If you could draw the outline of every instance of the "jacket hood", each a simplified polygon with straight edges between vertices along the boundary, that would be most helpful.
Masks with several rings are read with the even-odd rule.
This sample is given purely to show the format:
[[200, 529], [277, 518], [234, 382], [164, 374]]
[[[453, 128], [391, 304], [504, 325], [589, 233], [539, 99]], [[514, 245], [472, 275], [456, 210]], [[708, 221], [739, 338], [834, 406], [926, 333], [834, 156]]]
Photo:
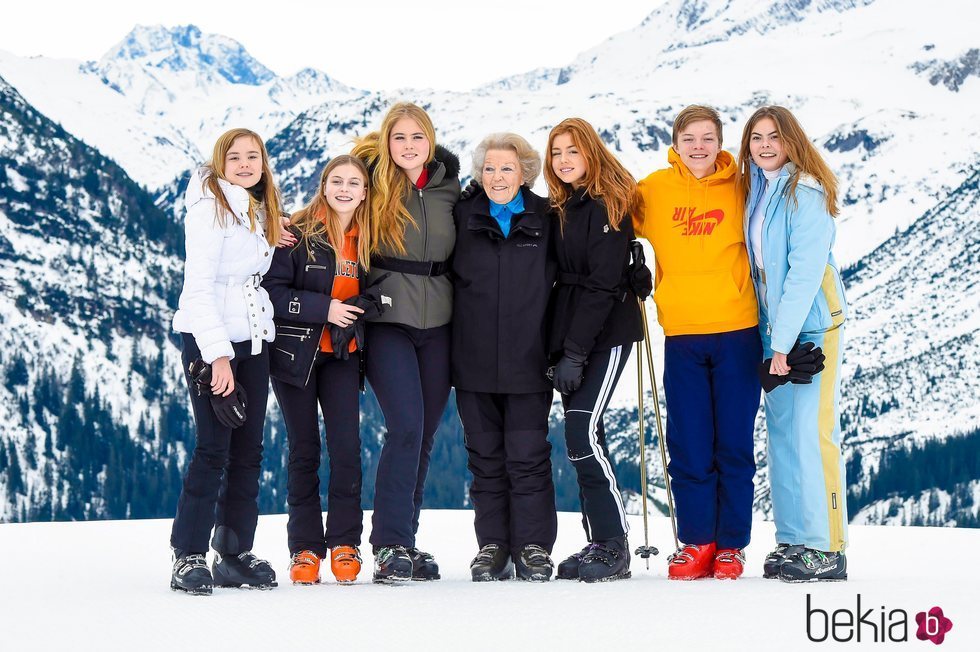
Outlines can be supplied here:
[[[427, 167], [430, 177], [429, 185], [434, 185], [440, 183], [445, 179], [454, 178], [458, 178], [460, 170], [460, 162], [458, 157], [452, 152], [446, 148], [440, 145], [436, 145], [433, 161], [430, 162]], [[440, 165], [441, 163], [445, 171], [441, 178], [438, 175]]]
[[[186, 209], [205, 199], [216, 199], [212, 191], [205, 183], [211, 175], [211, 170], [203, 165], [192, 173], [185, 192], [184, 200]], [[219, 178], [218, 184], [230, 206], [238, 212], [247, 211], [249, 203], [248, 193], [246, 189]]]
[[720, 181], [730, 179], [736, 175], [737, 168], [734, 156], [726, 150], [719, 151], [717, 158], [715, 171], [703, 178], [698, 179], [694, 176], [683, 162], [683, 161], [672, 145], [668, 151], [668, 161], [674, 174], [695, 183], [716, 183]]

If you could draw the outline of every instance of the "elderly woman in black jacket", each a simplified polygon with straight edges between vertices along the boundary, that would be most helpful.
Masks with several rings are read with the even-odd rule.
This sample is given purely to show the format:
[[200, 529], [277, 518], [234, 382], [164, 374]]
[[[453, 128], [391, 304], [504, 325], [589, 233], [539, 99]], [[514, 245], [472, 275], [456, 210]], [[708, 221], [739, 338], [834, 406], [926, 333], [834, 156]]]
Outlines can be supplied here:
[[481, 549], [471, 564], [472, 581], [504, 580], [515, 577], [536, 582], [550, 580], [554, 567], [550, 554], [558, 533], [547, 421], [554, 396], [547, 376], [546, 311], [557, 271], [550, 244], [553, 220], [547, 200], [529, 191], [541, 169], [541, 158], [522, 137], [507, 132], [486, 136], [474, 153], [473, 177], [480, 188], [455, 206], [456, 244], [452, 266], [454, 281], [452, 375], [473, 481], [469, 492], [475, 509], [476, 536]]

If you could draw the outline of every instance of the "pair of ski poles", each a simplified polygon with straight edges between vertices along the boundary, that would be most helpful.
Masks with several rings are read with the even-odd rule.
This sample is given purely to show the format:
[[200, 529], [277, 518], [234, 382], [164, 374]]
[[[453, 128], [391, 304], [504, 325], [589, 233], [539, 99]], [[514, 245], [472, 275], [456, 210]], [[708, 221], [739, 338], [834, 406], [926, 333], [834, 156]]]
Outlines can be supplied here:
[[[672, 527], [675, 549], [679, 548], [676, 520], [669, 475], [667, 471], [668, 464], [666, 454], [665, 438], [661, 416], [659, 396], [653, 359], [649, 326], [643, 298], [637, 297], [638, 305], [641, 315], [643, 334], [643, 346], [637, 346], [638, 424], [640, 475], [643, 517], [644, 545], [637, 548], [634, 554], [646, 560], [646, 567], [649, 571], [649, 558], [659, 553], [658, 549], [649, 545], [649, 536], [647, 494], [647, 480], [645, 446], [644, 394], [644, 369], [643, 360], [645, 352], [654, 402], [656, 421], [657, 435], [668, 502], [668, 509]], [[633, 258], [643, 260], [642, 249], [638, 252], [634, 249]], [[634, 240], [634, 247], [639, 248], [643, 246]]]

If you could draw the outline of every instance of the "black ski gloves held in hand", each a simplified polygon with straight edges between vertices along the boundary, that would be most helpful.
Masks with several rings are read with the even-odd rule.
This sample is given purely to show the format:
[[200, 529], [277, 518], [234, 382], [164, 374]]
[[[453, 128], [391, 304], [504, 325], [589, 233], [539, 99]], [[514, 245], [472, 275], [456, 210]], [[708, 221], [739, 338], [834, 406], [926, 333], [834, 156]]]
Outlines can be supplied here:
[[811, 341], [802, 344], [798, 341], [787, 356], [787, 361], [790, 371], [787, 375], [779, 376], [770, 373], [772, 359], [768, 358], [760, 365], [758, 371], [763, 389], [767, 393], [789, 382], [796, 384], [812, 384], [812, 378], [824, 369], [825, 357], [820, 347], [815, 347]]
[[211, 387], [212, 374], [211, 365], [199, 358], [191, 363], [188, 368], [188, 375], [199, 396], [204, 395], [208, 396], [218, 421], [225, 426], [233, 429], [242, 426], [246, 420], [245, 410], [247, 403], [247, 396], [240, 384], [236, 383], [234, 391], [227, 396], [221, 396], [213, 393]]
[[584, 368], [587, 359], [586, 355], [566, 349], [563, 356], [554, 368], [553, 377], [553, 383], [555, 388], [562, 394], [570, 394], [578, 390], [581, 385], [583, 380]]
[[644, 300], [649, 297], [653, 290], [653, 279], [651, 271], [645, 264], [645, 256], [642, 245], [639, 241], [633, 240], [630, 244], [630, 249], [632, 256], [632, 262], [628, 270], [628, 281], [630, 287], [640, 300]]
[[356, 319], [347, 327], [341, 327], [334, 324], [328, 324], [334, 357], [345, 360], [349, 358], [349, 344], [352, 338], [356, 341], [358, 350], [364, 347], [364, 336], [365, 322], [381, 315], [390, 306], [383, 303], [381, 291], [381, 283], [390, 276], [390, 272], [382, 275], [361, 294], [347, 299], [343, 303], [361, 308], [364, 312], [357, 315]]
[[246, 415], [247, 397], [243, 387], [236, 382], [234, 391], [227, 396], [222, 396], [215, 394], [210, 395], [210, 400], [212, 407], [219, 422], [232, 429], [240, 427], [246, 422]]

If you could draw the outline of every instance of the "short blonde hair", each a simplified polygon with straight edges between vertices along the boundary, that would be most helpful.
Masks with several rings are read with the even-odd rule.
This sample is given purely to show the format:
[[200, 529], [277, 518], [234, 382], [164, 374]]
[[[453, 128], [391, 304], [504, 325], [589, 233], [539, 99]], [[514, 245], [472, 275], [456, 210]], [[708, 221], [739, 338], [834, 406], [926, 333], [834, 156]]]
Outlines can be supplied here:
[[482, 140], [473, 153], [473, 160], [472, 177], [477, 184], [482, 185], [482, 171], [485, 161], [486, 155], [489, 150], [510, 150], [516, 153], [521, 168], [523, 179], [523, 185], [529, 188], [533, 185], [541, 171], [542, 164], [540, 154], [522, 137], [516, 134], [508, 132], [492, 133]]
[[716, 126], [719, 148], [722, 144], [723, 138], [723, 124], [720, 116], [716, 110], [710, 107], [703, 105], [692, 105], [683, 109], [676, 117], [673, 124], [672, 143], [676, 147], [680, 133], [692, 123], [700, 121], [710, 121]]

